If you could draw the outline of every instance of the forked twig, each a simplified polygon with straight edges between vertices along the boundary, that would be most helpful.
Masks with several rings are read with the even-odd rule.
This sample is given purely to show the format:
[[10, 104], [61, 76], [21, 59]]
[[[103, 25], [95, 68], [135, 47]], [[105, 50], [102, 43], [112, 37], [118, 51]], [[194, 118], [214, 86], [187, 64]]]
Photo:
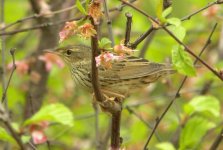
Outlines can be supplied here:
[[154, 18], [143, 11], [130, 3], [127, 2], [123, 0], [121, 0], [122, 2], [136, 10], [145, 16], [158, 25], [162, 28], [178, 43], [184, 47], [184, 50], [194, 57], [199, 61], [214, 74], [222, 81], [223, 81], [223, 76], [214, 69], [199, 57], [195, 54], [193, 50], [191, 49], [186, 45], [178, 38], [164, 25], [164, 26], [160, 24], [160, 22], [155, 19]]

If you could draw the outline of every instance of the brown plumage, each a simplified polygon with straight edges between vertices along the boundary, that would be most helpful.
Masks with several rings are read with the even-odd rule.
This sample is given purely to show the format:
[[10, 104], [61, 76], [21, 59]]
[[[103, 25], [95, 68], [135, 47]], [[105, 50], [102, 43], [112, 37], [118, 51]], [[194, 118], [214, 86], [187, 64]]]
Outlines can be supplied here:
[[[130, 94], [135, 91], [143, 88], [147, 86], [151, 83], [154, 82], [161, 77], [165, 76], [171, 73], [175, 72], [171, 66], [166, 64], [156, 63], [140, 58], [132, 56], [126, 56], [124, 60], [112, 62], [112, 69], [106, 69], [103, 67], [98, 67], [99, 75], [99, 79], [101, 87], [102, 92], [109, 97], [117, 97], [124, 98]], [[69, 67], [72, 77], [76, 85], [85, 88], [91, 92], [93, 91], [91, 81], [91, 48], [86, 46], [81, 45], [75, 46], [70, 46], [62, 48], [57, 48], [56, 53], [61, 56]]]

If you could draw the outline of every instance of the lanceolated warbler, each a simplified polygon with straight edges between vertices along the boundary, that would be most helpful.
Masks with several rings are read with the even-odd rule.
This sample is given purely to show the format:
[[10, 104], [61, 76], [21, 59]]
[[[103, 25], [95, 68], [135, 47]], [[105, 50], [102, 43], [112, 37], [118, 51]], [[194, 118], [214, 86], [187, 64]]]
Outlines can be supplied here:
[[[102, 66], [98, 66], [98, 76], [101, 88], [102, 93], [109, 97], [113, 97], [124, 98], [133, 92], [141, 89], [147, 86], [151, 83], [154, 82], [161, 77], [165, 76], [174, 72], [175, 72], [171, 65], [164, 64], [151, 62], [147, 60], [137, 57], [127, 55], [124, 59], [120, 61], [116, 61], [112, 62], [112, 66], [110, 69], [106, 69]], [[65, 62], [68, 66], [70, 70], [73, 79], [76, 85], [78, 85], [86, 89], [91, 92], [93, 92], [91, 80], [91, 48], [86, 46], [80, 45], [76, 45], [74, 46], [70, 46], [62, 48], [58, 48], [55, 53], [62, 57]]]

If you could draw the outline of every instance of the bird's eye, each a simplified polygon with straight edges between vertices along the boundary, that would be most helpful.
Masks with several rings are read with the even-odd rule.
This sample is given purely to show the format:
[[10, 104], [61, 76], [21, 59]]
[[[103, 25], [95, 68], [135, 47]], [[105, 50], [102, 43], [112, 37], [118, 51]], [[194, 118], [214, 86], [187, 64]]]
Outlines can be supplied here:
[[72, 51], [70, 49], [66, 51], [67, 56], [68, 55], [71, 55], [72, 53]]

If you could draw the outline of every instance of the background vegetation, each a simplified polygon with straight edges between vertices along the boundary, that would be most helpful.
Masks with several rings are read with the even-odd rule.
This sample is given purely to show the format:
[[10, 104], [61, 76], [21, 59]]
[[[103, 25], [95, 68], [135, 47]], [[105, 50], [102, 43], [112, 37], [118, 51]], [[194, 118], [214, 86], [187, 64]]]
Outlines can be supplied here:
[[[59, 32], [67, 21], [79, 18], [84, 15], [77, 8], [73, 8], [69, 11], [59, 12], [49, 16], [46, 11], [55, 12], [75, 5], [76, 1], [46, 0], [18, 0], [2, 0], [1, 13], [2, 20], [0, 33], [1, 37], [1, 70], [6, 71], [1, 73], [1, 85], [0, 95], [5, 99], [0, 108], [0, 149], [18, 149], [18, 138], [34, 149], [67, 149], [78, 150], [107, 149], [110, 135], [110, 115], [100, 111], [98, 117], [92, 106], [92, 95], [75, 87], [72, 80], [68, 69], [59, 58], [43, 55], [42, 50], [58, 47]], [[131, 96], [124, 101], [121, 123], [122, 148], [130, 150], [143, 149], [155, 125], [170, 102], [174, 99], [174, 102], [160, 123], [148, 145], [148, 149], [170, 150], [179, 149], [183, 150], [192, 149], [223, 149], [223, 144], [221, 143], [222, 129], [223, 85], [221, 80], [199, 62], [196, 71], [196, 76], [189, 76], [178, 94], [176, 94], [185, 76], [181, 74], [193, 75], [191, 69], [182, 71], [178, 68], [179, 73], [169, 76], [154, 83]], [[223, 65], [223, 34], [222, 17], [223, 11], [221, 1], [209, 0], [198, 1], [190, 0], [172, 0], [172, 12], [167, 18], [184, 18], [204, 8], [204, 10], [187, 18], [179, 25], [186, 30], [186, 35], [183, 41], [197, 56], [204, 46], [205, 50], [200, 58], [210, 65], [221, 77]], [[132, 27], [130, 41], [132, 43], [149, 29], [152, 22], [139, 12], [128, 6], [122, 7], [121, 1], [107, 1], [108, 8], [114, 10], [109, 13], [112, 25], [115, 44], [119, 44], [125, 39], [126, 23], [125, 12], [132, 13]], [[173, 46], [177, 45], [175, 40], [163, 30], [159, 29], [149, 36], [137, 46], [137, 50], [134, 54], [155, 62], [172, 62]], [[136, 0], [132, 4], [150, 15], [159, 18], [159, 0]], [[48, 141], [40, 144], [33, 143], [33, 128], [39, 131], [45, 136]], [[100, 38], [105, 37], [109, 39], [109, 33], [107, 29], [107, 19], [103, 15], [100, 27]], [[90, 45], [90, 40], [85, 40], [81, 37], [76, 37], [64, 42], [66, 43]], [[11, 79], [9, 87], [7, 83], [13, 69], [11, 53], [16, 49], [14, 55], [17, 67]], [[179, 38], [185, 33], [173, 25], [168, 28]], [[210, 36], [216, 23], [219, 23], [211, 36]], [[6, 86], [8, 87], [6, 99], [4, 95]], [[8, 25], [17, 21], [15, 25], [8, 27]], [[45, 125], [41, 124], [44, 120], [48, 121]], [[188, 55], [192, 61], [196, 59]], [[211, 38], [211, 43], [206, 41]], [[183, 57], [187, 63], [187, 57]], [[39, 115], [34, 116], [37, 111]], [[209, 7], [210, 2], [213, 6]]]

